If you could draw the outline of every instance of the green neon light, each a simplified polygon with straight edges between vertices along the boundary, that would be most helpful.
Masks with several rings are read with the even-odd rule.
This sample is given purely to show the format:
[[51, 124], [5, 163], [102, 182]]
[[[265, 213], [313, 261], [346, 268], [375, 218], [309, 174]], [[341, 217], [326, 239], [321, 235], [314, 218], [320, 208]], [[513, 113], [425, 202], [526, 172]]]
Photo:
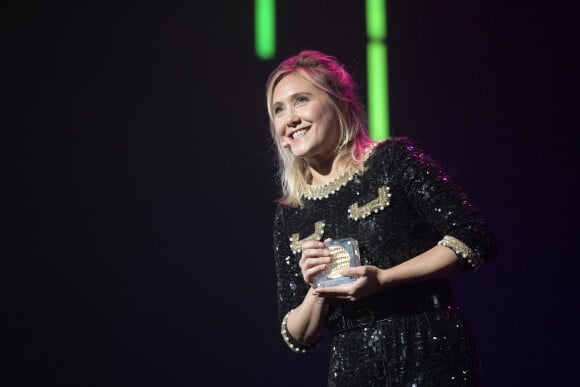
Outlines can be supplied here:
[[367, 36], [368, 40], [367, 47], [367, 81], [368, 103], [369, 133], [372, 138], [379, 141], [388, 138], [390, 133], [389, 116], [388, 73], [388, 61], [386, 44], [387, 32], [387, 17], [386, 0], [366, 0], [365, 4]]
[[385, 4], [385, 0], [366, 0], [366, 25], [367, 35], [368, 39], [375, 40], [373, 39], [382, 40], [386, 39], [387, 31], [386, 8]]
[[390, 129], [389, 126], [389, 112], [387, 54], [386, 45], [380, 42], [372, 41], [367, 44], [367, 80], [368, 102], [369, 133], [372, 138], [379, 141], [388, 138]]
[[254, 0], [255, 10], [255, 50], [257, 57], [263, 60], [268, 60], [273, 58], [275, 54], [276, 32], [276, 21], [275, 12], [276, 14], [275, 0]]

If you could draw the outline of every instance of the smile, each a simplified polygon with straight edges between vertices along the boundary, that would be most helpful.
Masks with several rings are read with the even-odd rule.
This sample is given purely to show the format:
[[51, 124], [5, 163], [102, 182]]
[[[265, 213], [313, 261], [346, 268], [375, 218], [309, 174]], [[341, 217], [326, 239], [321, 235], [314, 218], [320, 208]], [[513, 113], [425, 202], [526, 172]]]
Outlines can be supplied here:
[[297, 139], [303, 136], [307, 133], [308, 129], [301, 129], [292, 133], [290, 136], [293, 139]]

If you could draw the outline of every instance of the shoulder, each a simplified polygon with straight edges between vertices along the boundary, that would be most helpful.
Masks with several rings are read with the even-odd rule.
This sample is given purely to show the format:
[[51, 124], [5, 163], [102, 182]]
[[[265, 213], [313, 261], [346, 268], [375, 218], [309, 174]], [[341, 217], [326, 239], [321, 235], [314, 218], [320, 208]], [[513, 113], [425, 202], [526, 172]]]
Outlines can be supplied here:
[[378, 164], [385, 163], [399, 162], [416, 158], [420, 158], [426, 156], [423, 146], [414, 139], [410, 137], [392, 137], [377, 144], [373, 152], [367, 160], [367, 165], [371, 167]]
[[273, 222], [273, 227], [275, 234], [280, 232], [284, 232], [285, 228], [285, 220], [286, 216], [285, 211], [288, 207], [278, 202], [279, 203], [275, 203], [275, 208]]
[[390, 181], [415, 181], [420, 177], [427, 179], [441, 179], [445, 181], [450, 181], [449, 177], [442, 167], [425, 149], [419, 142], [412, 138], [408, 137], [392, 137], [378, 144], [366, 163], [367, 170], [371, 172], [370, 176], [387, 176]]

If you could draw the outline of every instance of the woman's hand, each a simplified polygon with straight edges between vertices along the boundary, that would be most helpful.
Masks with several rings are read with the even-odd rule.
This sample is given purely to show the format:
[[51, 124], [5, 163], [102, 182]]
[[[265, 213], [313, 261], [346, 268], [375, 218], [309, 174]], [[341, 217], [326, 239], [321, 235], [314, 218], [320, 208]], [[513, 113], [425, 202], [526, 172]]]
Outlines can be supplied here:
[[[303, 243], [301, 248], [302, 254], [299, 264], [304, 280], [312, 286], [315, 276], [325, 270], [331, 261], [330, 252], [325, 246], [323, 242], [312, 240], [314, 241], [307, 241]], [[328, 239], [324, 241], [326, 242], [330, 241], [332, 239]]]
[[364, 266], [350, 267], [342, 271], [342, 275], [358, 277], [355, 281], [347, 284], [328, 287], [318, 288], [313, 293], [320, 297], [328, 298], [330, 297], [347, 299], [351, 301], [356, 301], [376, 293], [384, 289], [386, 285], [386, 271], [374, 266]]

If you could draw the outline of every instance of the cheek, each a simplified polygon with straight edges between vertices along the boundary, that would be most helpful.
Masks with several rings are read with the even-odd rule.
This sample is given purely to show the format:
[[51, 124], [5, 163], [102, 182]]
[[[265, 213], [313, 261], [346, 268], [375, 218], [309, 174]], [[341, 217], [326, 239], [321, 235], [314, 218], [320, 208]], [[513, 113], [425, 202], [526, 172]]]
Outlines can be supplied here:
[[321, 123], [327, 124], [332, 117], [332, 113], [328, 106], [322, 103], [312, 104], [304, 113], [304, 116], [309, 118], [309, 120], [313, 121], [317, 121]]
[[284, 134], [284, 126], [280, 119], [275, 119], [274, 122], [274, 129], [277, 137], [282, 138]]
[[326, 132], [330, 132], [334, 130], [336, 125], [336, 121], [334, 115], [328, 110], [321, 110], [319, 113], [319, 119], [321, 123], [324, 127]]
[[307, 121], [312, 122], [320, 119], [321, 115], [320, 114], [320, 108], [317, 106], [313, 106], [311, 105], [301, 110], [301, 118], [302, 118]]

